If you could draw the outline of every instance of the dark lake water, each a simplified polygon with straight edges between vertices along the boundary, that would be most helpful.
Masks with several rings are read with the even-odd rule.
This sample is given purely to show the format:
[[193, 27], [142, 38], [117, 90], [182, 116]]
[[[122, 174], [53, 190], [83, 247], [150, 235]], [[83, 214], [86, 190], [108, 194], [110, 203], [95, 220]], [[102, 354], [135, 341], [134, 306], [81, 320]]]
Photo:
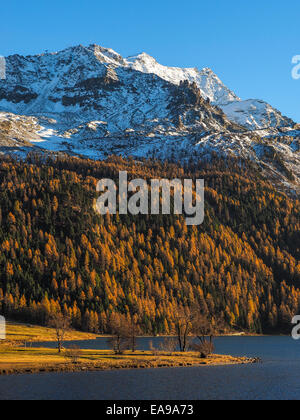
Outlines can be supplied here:
[[[24, 375], [0, 376], [0, 399], [38, 399], [46, 400], [57, 399], [80, 400], [116, 400], [120, 399], [131, 400], [216, 400], [220, 399], [251, 400], [267, 399], [272, 400], [300, 400], [300, 341], [295, 341], [288, 337], [221, 337], [216, 340], [216, 352], [220, 354], [228, 354], [242, 356], [256, 356], [264, 360], [262, 364], [250, 365], [215, 367], [203, 367], [110, 371], [100, 372]], [[106, 347], [106, 340], [102, 338], [95, 341], [81, 343], [82, 348], [102, 349]], [[140, 350], [148, 348], [149, 339], [144, 338], [139, 340], [139, 346]], [[161, 339], [153, 339], [154, 343]]]

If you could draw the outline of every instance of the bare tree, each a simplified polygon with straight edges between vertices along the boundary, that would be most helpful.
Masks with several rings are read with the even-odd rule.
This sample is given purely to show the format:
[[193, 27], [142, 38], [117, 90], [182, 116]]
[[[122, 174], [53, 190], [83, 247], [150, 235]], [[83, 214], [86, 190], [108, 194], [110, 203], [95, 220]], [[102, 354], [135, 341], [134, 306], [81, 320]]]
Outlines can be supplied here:
[[110, 324], [111, 331], [112, 335], [107, 341], [107, 342], [109, 346], [115, 353], [116, 354], [120, 354], [118, 355], [125, 353], [123, 352], [129, 348], [130, 348], [130, 341], [128, 335], [128, 324], [124, 317], [122, 317], [115, 319], [111, 319]]
[[154, 345], [152, 340], [150, 340], [149, 343], [149, 349], [153, 356], [157, 356], [158, 354], [158, 350]]
[[181, 352], [185, 352], [188, 350], [190, 342], [190, 338], [192, 333], [193, 325], [193, 313], [190, 312], [188, 308], [181, 308], [177, 310], [175, 322], [176, 333], [178, 341], [179, 348]]
[[138, 323], [138, 319], [137, 315], [134, 315], [131, 320], [132, 321], [128, 322], [127, 329], [128, 343], [132, 352], [134, 353], [136, 351], [137, 347], [137, 337], [140, 332], [140, 328]]
[[167, 337], [165, 338], [164, 338], [163, 342], [160, 343], [159, 347], [162, 352], [167, 352], [171, 355], [176, 351], [178, 343], [177, 342], [176, 338], [171, 337]]
[[71, 325], [70, 318], [60, 312], [58, 314], [52, 315], [50, 319], [49, 326], [55, 329], [56, 331], [56, 335], [58, 347], [58, 351], [60, 354], [63, 347], [63, 343], [65, 336], [66, 332], [70, 329], [70, 323]]
[[[224, 327], [224, 322], [221, 317], [214, 321], [203, 314], [198, 306], [194, 306], [191, 310], [187, 308], [181, 308], [177, 311], [175, 323], [176, 331], [179, 347], [181, 352], [185, 352], [190, 348], [196, 351], [199, 351], [201, 357], [206, 357], [214, 352], [214, 343], [213, 343], [216, 333]], [[194, 341], [198, 339], [198, 343]]]
[[82, 352], [79, 346], [73, 345], [69, 347], [71, 348], [66, 349], [64, 354], [65, 358], [71, 360], [72, 363], [77, 364], [78, 362], [78, 361], [82, 355]]
[[223, 320], [219, 319], [215, 322], [209, 320], [207, 316], [202, 314], [198, 311], [194, 311], [193, 323], [192, 332], [193, 336], [198, 340], [198, 343], [192, 343], [191, 348], [196, 351], [200, 352], [200, 357], [205, 358], [214, 352], [214, 338], [218, 330], [222, 328], [223, 324]]

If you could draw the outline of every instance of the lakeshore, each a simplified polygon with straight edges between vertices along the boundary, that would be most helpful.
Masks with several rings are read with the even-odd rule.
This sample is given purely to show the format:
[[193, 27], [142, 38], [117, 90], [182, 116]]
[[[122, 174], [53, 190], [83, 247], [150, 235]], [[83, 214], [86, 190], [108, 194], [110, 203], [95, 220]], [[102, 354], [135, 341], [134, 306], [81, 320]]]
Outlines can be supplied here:
[[[38, 371], [27, 372], [19, 370], [19, 374], [0, 374], [0, 400], [108, 400], [224, 400], [296, 399], [300, 398], [299, 380], [300, 370], [300, 361], [299, 342], [287, 336], [246, 336], [244, 337], [219, 337], [215, 338], [216, 355], [244, 356], [251, 358], [258, 357], [264, 362], [259, 364], [239, 363], [219, 365], [201, 365], [201, 359], [197, 358], [198, 364], [191, 366], [144, 368], [137, 367], [96, 369], [89, 367], [90, 371], [85, 370], [89, 359], [83, 359], [81, 365], [74, 368], [61, 366], [61, 371], [51, 371], [49, 362]], [[106, 338], [99, 338], [97, 340], [82, 342], [81, 347], [90, 351], [89, 358], [93, 352], [99, 360], [99, 354], [114, 355], [106, 347]], [[149, 338], [139, 338], [138, 343], [140, 349], [148, 351]], [[150, 361], [153, 357], [139, 350], [136, 354], [141, 364], [143, 359]], [[51, 357], [57, 357], [56, 343], [52, 343]], [[47, 343], [38, 343], [42, 352], [48, 347]], [[157, 347], [162, 340], [150, 337]], [[61, 365], [71, 364], [61, 358]], [[108, 350], [107, 352], [94, 351], [95, 347], [98, 350]], [[65, 343], [66, 347], [77, 343]], [[123, 360], [132, 354], [122, 356]], [[156, 359], [161, 359], [162, 355], [157, 355]], [[156, 365], [166, 363], [156, 361]], [[27, 369], [31, 365], [27, 362]]]
[[137, 350], [136, 352], [127, 351], [121, 355], [117, 355], [111, 350], [93, 349], [93, 340], [98, 339], [99, 335], [70, 330], [66, 334], [65, 343], [77, 341], [78, 346], [88, 340], [92, 346], [88, 349], [81, 349], [76, 363], [68, 358], [65, 349], [59, 354], [56, 348], [48, 348], [44, 345], [40, 348], [31, 347], [36, 343], [43, 342], [56, 343], [56, 333], [54, 329], [34, 325], [8, 322], [6, 332], [6, 340], [0, 342], [0, 375], [52, 372], [72, 372], [99, 371], [127, 369], [167, 368], [205, 366], [218, 366], [255, 363], [257, 360], [253, 358], [241, 357], [226, 355], [211, 355], [204, 359], [199, 358], [199, 353], [193, 352], [182, 353], [178, 352], [170, 353], [156, 350], [156, 351]]
[[128, 351], [121, 355], [115, 355], [111, 350], [81, 350], [79, 360], [75, 363], [68, 360], [63, 352], [59, 354], [56, 349], [30, 348], [16, 348], [2, 345], [0, 348], [0, 375], [15, 374], [23, 374], [53, 372], [69, 372], [102, 371], [108, 370], [129, 369], [166, 368], [182, 367], [209, 366], [218, 366], [244, 364], [249, 364], [257, 362], [255, 358], [240, 357], [236, 357], [224, 355], [211, 355], [204, 359], [200, 359], [199, 354], [192, 352], [171, 354], [162, 352], [155, 354], [149, 351], [137, 351], [134, 353]]

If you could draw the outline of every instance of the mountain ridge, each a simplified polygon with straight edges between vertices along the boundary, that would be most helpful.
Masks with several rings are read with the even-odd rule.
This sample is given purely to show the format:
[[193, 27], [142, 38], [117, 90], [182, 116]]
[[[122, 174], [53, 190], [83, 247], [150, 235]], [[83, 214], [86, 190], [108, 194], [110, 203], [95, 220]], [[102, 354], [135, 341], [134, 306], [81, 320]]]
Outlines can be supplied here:
[[126, 58], [111, 49], [92, 44], [87, 47], [80, 45], [52, 53], [28, 56], [13, 55], [6, 58], [7, 78], [0, 81], [0, 144], [4, 149], [15, 146], [18, 151], [30, 145], [39, 150], [77, 154], [100, 159], [112, 154], [141, 157], [156, 157], [162, 159], [188, 160], [192, 157], [208, 157], [214, 152], [220, 155], [234, 155], [253, 160], [265, 171], [268, 176], [284, 188], [297, 191], [299, 185], [300, 169], [299, 147], [300, 131], [293, 121], [286, 117], [262, 100], [241, 100], [237, 95], [224, 85], [211, 69], [184, 69], [162, 66], [152, 57], [145, 53]]

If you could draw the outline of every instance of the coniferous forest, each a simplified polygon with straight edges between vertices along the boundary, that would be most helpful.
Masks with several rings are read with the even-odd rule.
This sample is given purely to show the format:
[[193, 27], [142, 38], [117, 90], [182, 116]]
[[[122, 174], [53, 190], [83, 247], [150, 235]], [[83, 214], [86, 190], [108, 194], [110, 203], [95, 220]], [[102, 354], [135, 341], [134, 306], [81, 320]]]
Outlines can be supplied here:
[[[136, 317], [144, 334], [170, 334], [174, 331], [176, 311], [197, 306], [210, 319], [222, 317], [228, 328], [253, 332], [270, 332], [287, 331], [294, 315], [298, 313], [300, 298], [300, 201], [280, 193], [260, 176], [251, 163], [232, 159], [226, 161], [215, 158], [210, 162], [189, 163], [183, 166], [177, 163], [164, 163], [154, 160], [136, 161], [113, 156], [105, 161], [95, 161], [66, 157], [45, 160], [37, 156], [29, 156], [25, 162], [7, 158], [0, 161], [0, 311], [9, 318], [43, 325], [47, 325], [52, 315], [61, 311], [70, 317], [73, 327], [87, 331], [105, 333], [110, 332], [110, 326], [115, 319]], [[205, 220], [202, 226], [186, 226], [185, 216], [100, 216], [94, 210], [97, 181], [105, 177], [118, 180], [119, 170], [127, 170], [130, 178], [205, 179]]]

